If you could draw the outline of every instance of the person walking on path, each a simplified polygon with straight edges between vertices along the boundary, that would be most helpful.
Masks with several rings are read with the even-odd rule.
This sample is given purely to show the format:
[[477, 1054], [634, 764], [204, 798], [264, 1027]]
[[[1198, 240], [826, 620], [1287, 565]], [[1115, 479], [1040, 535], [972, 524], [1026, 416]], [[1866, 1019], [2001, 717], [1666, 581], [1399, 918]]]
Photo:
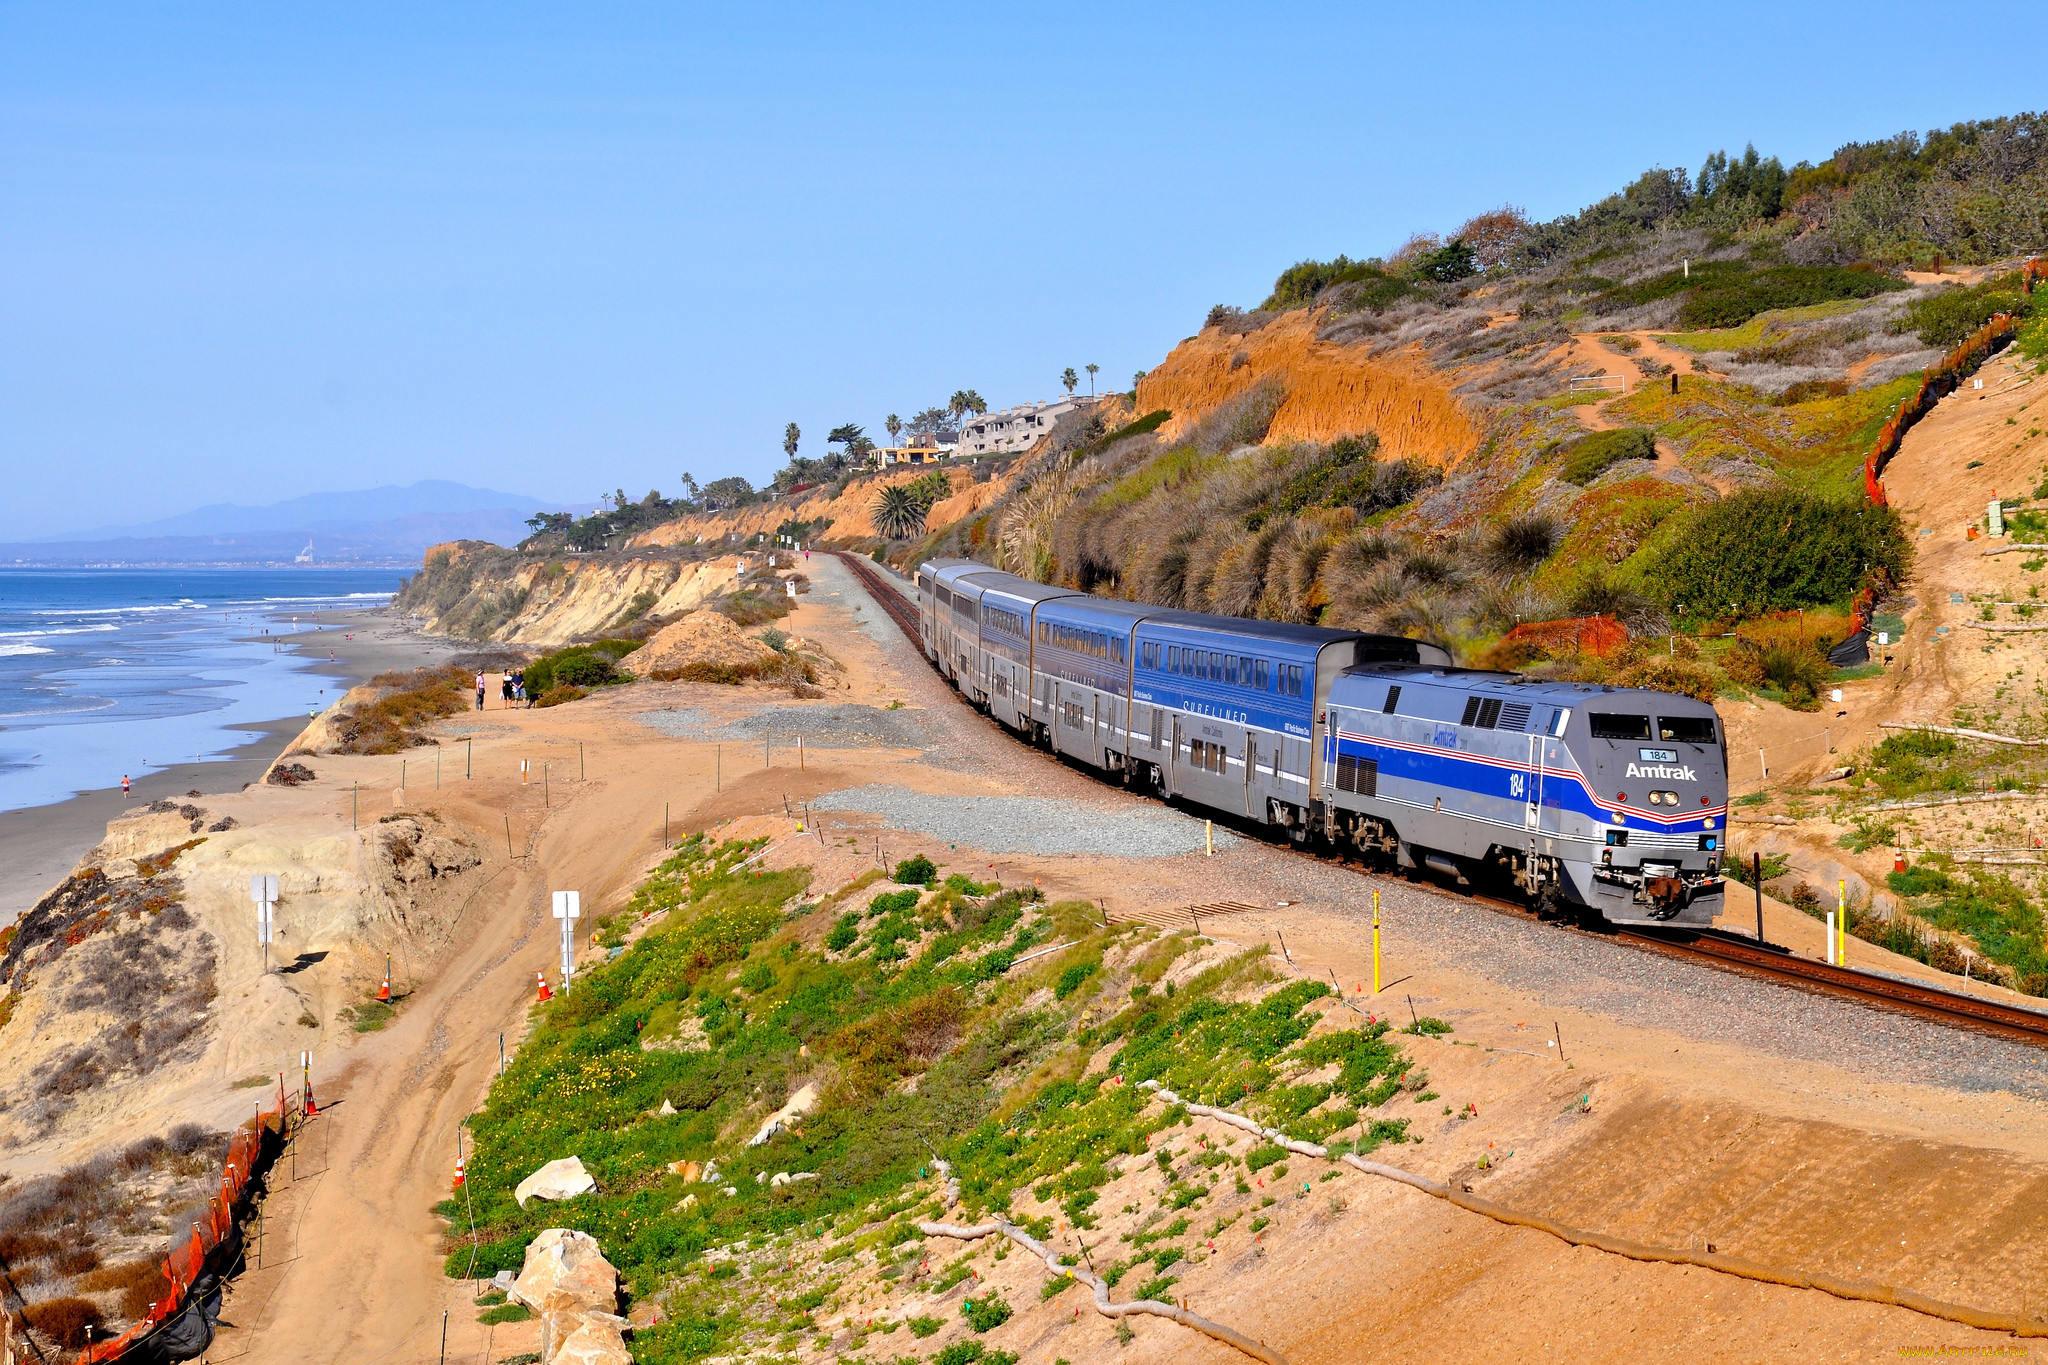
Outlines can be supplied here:
[[484, 710], [485, 704], [486, 679], [484, 673], [480, 670], [475, 677], [476, 701], [476, 709], [480, 711]]
[[131, 783], [129, 775], [125, 773], [120, 781], [125, 800], [129, 797], [131, 788]]
[[508, 709], [513, 705], [513, 684], [511, 675], [507, 673], [501, 675], [501, 704], [503, 708]]

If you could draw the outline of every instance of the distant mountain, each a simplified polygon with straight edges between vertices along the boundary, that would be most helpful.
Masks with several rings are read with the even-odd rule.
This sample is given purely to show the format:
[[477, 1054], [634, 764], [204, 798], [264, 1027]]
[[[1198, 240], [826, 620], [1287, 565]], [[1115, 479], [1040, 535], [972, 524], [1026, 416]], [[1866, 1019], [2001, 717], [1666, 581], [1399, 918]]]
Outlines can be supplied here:
[[417, 564], [427, 546], [455, 539], [476, 539], [511, 545], [529, 533], [524, 521], [536, 511], [566, 509], [528, 496], [433, 480], [409, 486], [311, 494], [259, 508], [220, 503], [144, 524], [74, 533], [34, 542], [0, 543], [0, 563], [75, 564]]

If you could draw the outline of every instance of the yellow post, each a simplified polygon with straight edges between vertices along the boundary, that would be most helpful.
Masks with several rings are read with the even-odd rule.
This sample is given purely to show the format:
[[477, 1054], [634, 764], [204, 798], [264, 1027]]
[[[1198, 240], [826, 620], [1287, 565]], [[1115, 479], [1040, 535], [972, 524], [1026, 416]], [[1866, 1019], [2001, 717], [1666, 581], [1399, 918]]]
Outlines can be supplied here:
[[1380, 892], [1376, 889], [1373, 894], [1374, 919], [1373, 924], [1373, 975], [1375, 996], [1381, 988], [1380, 910]]
[[1213, 856], [1213, 820], [1205, 820], [1205, 856]]

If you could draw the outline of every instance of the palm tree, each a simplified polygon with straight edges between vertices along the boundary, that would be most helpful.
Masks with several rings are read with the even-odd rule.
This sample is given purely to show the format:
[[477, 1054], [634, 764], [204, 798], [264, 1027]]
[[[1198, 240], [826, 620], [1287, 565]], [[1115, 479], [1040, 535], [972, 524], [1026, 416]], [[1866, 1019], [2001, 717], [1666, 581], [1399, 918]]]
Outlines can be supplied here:
[[1060, 381], [1071, 396], [1079, 381], [1079, 377], [1075, 369], [1070, 366], [1065, 369], [1060, 377]]
[[1133, 395], [1149, 371], [1141, 370], [1135, 373], [1133, 377]]
[[891, 413], [886, 418], [884, 424], [892, 443], [896, 442], [902, 429], [903, 423], [897, 414]]
[[795, 422], [791, 422], [786, 425], [782, 446], [786, 456], [793, 461], [797, 451], [801, 433], [799, 426]]
[[1091, 397], [1093, 397], [1095, 392], [1095, 377], [1100, 368], [1099, 364], [1089, 363], [1084, 367], [1088, 374], [1091, 391]]
[[872, 505], [871, 513], [877, 532], [889, 539], [903, 539], [923, 533], [928, 506], [904, 483], [881, 488]]

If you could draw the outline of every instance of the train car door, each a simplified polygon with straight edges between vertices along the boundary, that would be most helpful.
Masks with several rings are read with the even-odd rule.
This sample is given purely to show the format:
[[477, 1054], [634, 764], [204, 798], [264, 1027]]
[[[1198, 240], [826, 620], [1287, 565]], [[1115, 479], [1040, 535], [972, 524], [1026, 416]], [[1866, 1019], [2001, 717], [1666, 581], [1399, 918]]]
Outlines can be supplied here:
[[1243, 758], [1243, 774], [1242, 813], [1248, 816], [1254, 813], [1253, 802], [1253, 790], [1258, 754], [1256, 735], [1248, 729], [1244, 735]]
[[1529, 759], [1527, 772], [1523, 775], [1525, 828], [1533, 833], [1539, 829], [1541, 808], [1543, 761], [1542, 752], [1542, 736], [1532, 734], [1529, 738]]
[[1171, 746], [1168, 752], [1168, 771], [1167, 794], [1177, 794], [1181, 791], [1180, 774], [1180, 759], [1183, 741], [1183, 733], [1179, 717], [1173, 716], [1171, 731]]

